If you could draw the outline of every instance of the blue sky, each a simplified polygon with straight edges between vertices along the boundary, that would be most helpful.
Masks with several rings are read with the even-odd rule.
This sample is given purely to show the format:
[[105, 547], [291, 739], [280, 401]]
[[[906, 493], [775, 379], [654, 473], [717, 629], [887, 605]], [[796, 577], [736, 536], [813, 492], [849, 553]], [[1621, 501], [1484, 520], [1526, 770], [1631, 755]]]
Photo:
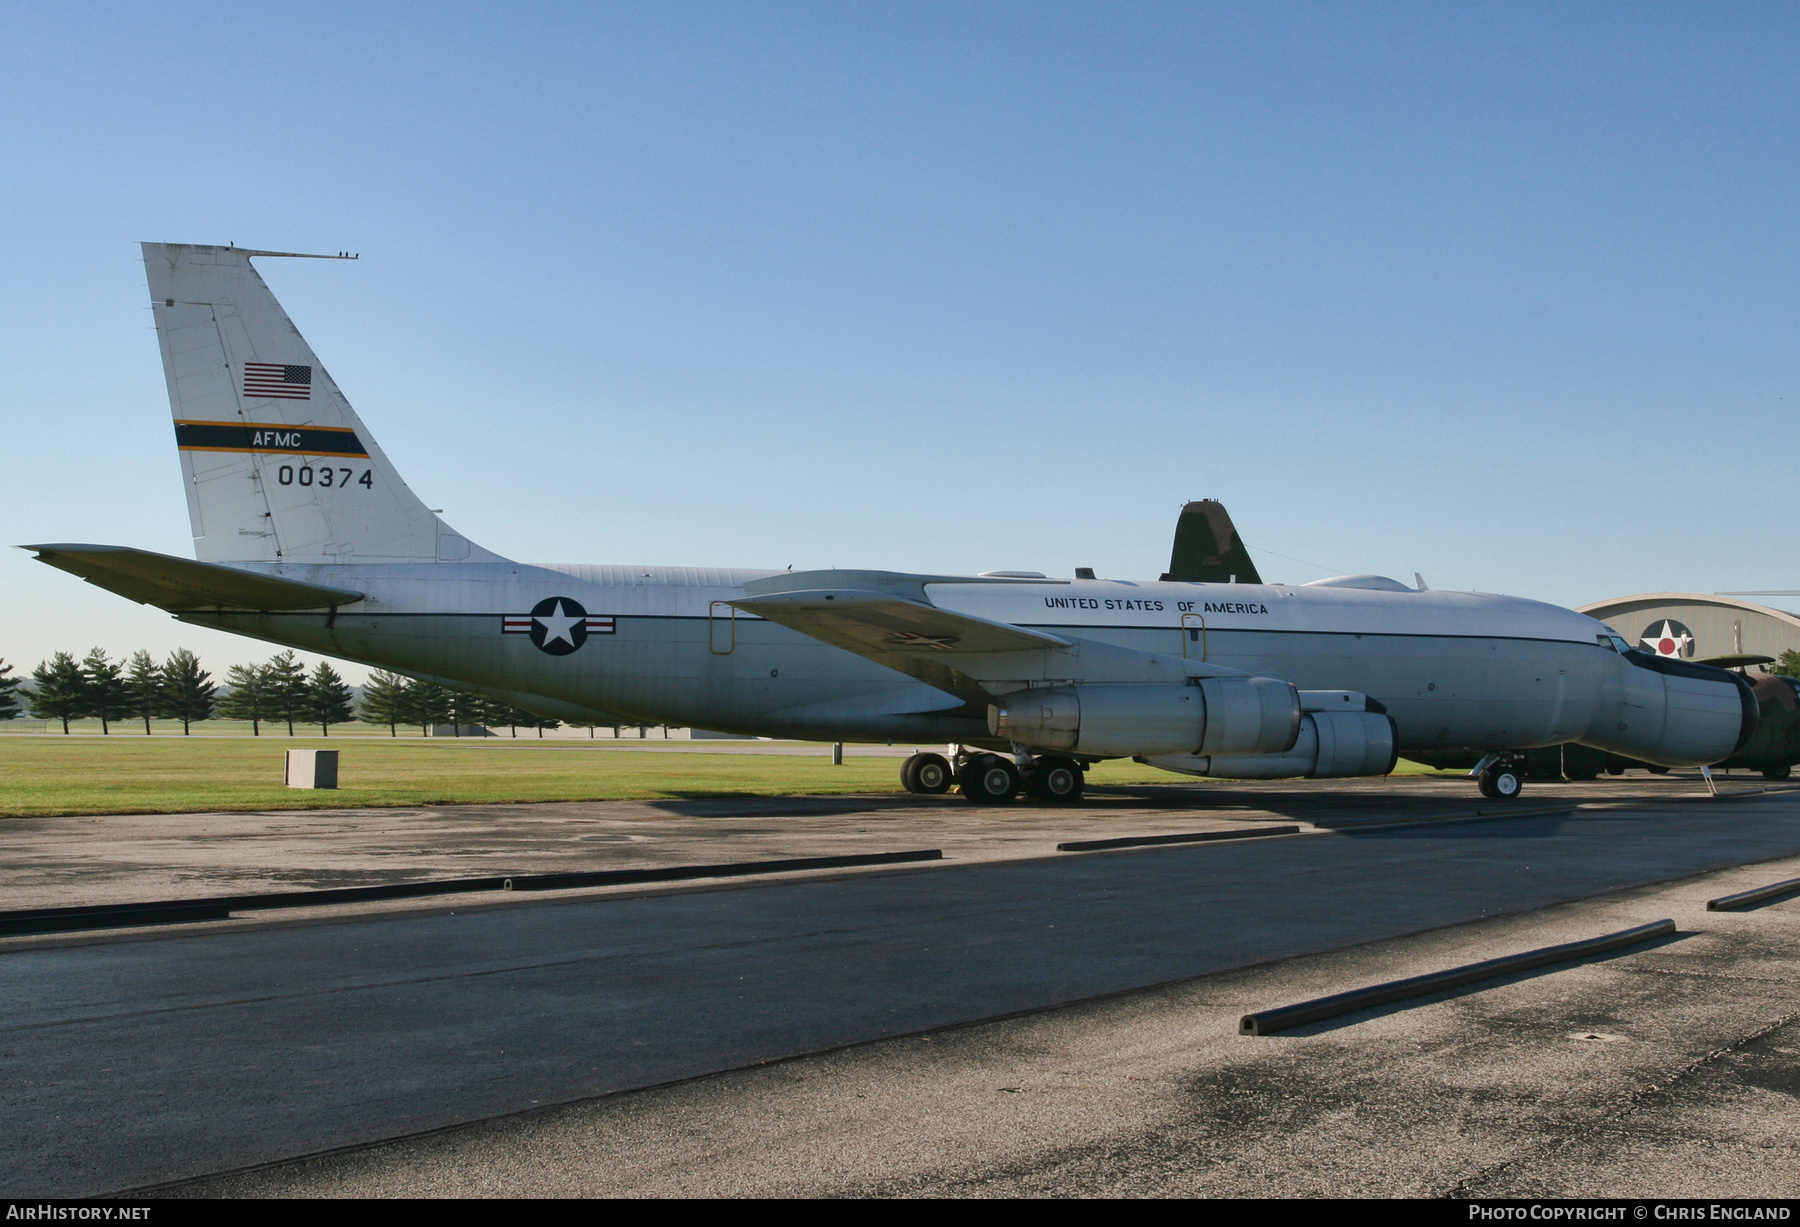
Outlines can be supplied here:
[[[414, 488], [475, 541], [524, 560], [968, 570], [1022, 568], [1154, 578], [1184, 499], [1223, 498], [1271, 580], [1368, 570], [1573, 604], [1640, 591], [1800, 587], [1789, 537], [1796, 353], [1800, 8], [1756, 5], [1004, 4], [234, 5], [9, 5], [0, 16], [8, 292], [0, 303], [7, 483], [3, 541], [97, 541], [192, 553], [136, 241], [154, 239], [363, 254], [358, 264], [263, 261], [264, 275]], [[215, 666], [268, 654], [262, 646], [177, 625], [6, 550], [0, 560], [0, 657], [29, 666], [53, 649], [193, 646]]]

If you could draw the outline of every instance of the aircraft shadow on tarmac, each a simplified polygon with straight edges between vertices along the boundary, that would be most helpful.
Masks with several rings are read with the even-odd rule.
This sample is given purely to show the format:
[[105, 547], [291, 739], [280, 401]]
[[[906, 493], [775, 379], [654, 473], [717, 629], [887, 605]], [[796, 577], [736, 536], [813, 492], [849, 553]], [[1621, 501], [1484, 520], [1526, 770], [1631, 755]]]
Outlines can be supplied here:
[[[1351, 821], [1424, 810], [1474, 812], [1483, 801], [1471, 791], [1467, 797], [1434, 795], [1403, 796], [1389, 791], [1374, 792], [1312, 787], [1304, 792], [1255, 792], [1176, 785], [1108, 785], [1089, 788], [1077, 803], [1050, 803], [1022, 797], [1007, 805], [981, 806], [973, 812], [993, 814], [1022, 809], [1044, 815], [1064, 810], [1117, 812], [1122, 815], [1142, 811], [1190, 810], [1198, 817], [1232, 817], [1235, 811], [1255, 811], [1257, 816], [1305, 817], [1333, 813]], [[646, 806], [684, 817], [805, 816], [917, 810], [969, 810], [973, 803], [954, 793], [932, 796], [898, 794], [825, 797], [741, 795], [727, 796], [711, 793], [647, 801]]]
[[1540, 839], [1559, 835], [1574, 818], [1590, 822], [1595, 816], [1565, 813], [1537, 815], [1527, 813], [1516, 816], [1498, 816], [1473, 822], [1463, 822], [1452, 819], [1442, 822], [1422, 821], [1414, 824], [1363, 830], [1354, 822], [1338, 825], [1328, 820], [1317, 821], [1314, 825], [1344, 836], [1364, 840], [1447, 840]]

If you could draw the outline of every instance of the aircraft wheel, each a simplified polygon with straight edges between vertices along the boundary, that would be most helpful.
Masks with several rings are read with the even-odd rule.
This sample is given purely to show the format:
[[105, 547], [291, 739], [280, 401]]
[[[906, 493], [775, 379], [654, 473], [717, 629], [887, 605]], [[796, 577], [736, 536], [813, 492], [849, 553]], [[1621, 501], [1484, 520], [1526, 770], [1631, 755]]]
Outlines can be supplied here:
[[1666, 766], [1654, 765], [1648, 765], [1645, 769], [1649, 772], [1656, 775], [1664, 775], [1668, 773], [1670, 769]]
[[1626, 768], [1624, 762], [1617, 762], [1609, 757], [1605, 769], [1607, 775], [1615, 777], [1622, 776], [1625, 772]]
[[994, 755], [979, 755], [967, 762], [958, 778], [959, 790], [974, 803], [995, 805], [1004, 804], [1012, 800], [1018, 792], [1021, 780], [1019, 771], [1010, 760]]
[[1484, 770], [1478, 778], [1478, 785], [1482, 795], [1498, 800], [1513, 800], [1519, 796], [1522, 790], [1522, 775], [1518, 768], [1510, 764], [1497, 764]]
[[1784, 764], [1777, 766], [1765, 768], [1761, 771], [1765, 779], [1773, 781], [1790, 779], [1792, 769], [1790, 765]]
[[953, 779], [950, 764], [943, 756], [935, 753], [920, 753], [909, 757], [904, 763], [901, 774], [902, 783], [908, 792], [923, 795], [937, 795], [947, 792]]
[[1085, 776], [1078, 763], [1062, 756], [1046, 756], [1036, 760], [1027, 787], [1033, 796], [1049, 802], [1071, 802], [1080, 798], [1085, 782]]

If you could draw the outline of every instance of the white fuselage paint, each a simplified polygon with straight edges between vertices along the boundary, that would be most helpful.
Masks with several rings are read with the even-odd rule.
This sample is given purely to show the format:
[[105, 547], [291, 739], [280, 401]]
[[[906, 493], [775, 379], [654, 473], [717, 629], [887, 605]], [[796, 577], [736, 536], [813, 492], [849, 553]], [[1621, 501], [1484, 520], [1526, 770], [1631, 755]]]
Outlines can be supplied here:
[[[552, 716], [684, 725], [767, 735], [829, 739], [983, 740], [984, 714], [908, 676], [773, 623], [730, 609], [746, 582], [778, 572], [659, 567], [440, 564], [239, 565], [251, 570], [364, 591], [367, 599], [334, 613], [191, 613], [189, 621], [493, 693]], [[1396, 720], [1403, 752], [1457, 747], [1518, 748], [1576, 740], [1622, 699], [1628, 662], [1598, 641], [1606, 628], [1587, 616], [1539, 602], [1487, 594], [1249, 585], [1078, 581], [929, 585], [932, 602], [958, 612], [1283, 679], [1303, 689], [1357, 690], [1379, 701]], [[574, 600], [591, 616], [614, 619], [612, 633], [591, 634], [576, 652], [550, 656], [501, 624], [553, 596]]]

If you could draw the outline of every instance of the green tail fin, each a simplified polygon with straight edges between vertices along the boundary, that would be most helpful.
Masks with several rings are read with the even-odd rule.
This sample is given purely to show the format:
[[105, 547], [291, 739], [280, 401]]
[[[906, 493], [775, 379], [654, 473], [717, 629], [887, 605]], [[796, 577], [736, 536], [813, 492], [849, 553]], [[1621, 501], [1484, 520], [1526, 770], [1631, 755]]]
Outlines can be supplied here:
[[1231, 583], [1261, 584], [1261, 578], [1226, 510], [1218, 501], [1209, 499], [1186, 503], [1177, 524], [1169, 572], [1160, 577], [1166, 581]]

